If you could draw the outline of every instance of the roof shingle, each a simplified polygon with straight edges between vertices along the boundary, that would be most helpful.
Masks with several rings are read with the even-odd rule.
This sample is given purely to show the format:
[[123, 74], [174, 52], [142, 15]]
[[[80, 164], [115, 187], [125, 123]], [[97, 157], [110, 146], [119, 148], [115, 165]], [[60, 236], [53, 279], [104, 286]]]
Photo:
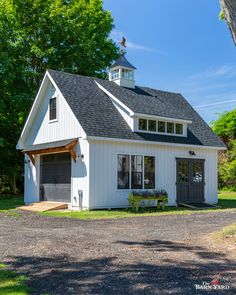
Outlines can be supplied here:
[[[224, 147], [224, 143], [216, 136], [210, 128], [185, 99], [179, 94], [162, 91], [144, 87], [137, 87], [134, 89], [123, 88], [110, 81], [50, 70], [48, 71], [64, 96], [73, 112], [87, 135], [92, 136], [133, 140], [151, 141], [196, 145], [220, 147]], [[171, 136], [156, 134], [150, 134], [137, 132], [133, 132], [123, 118], [110, 99], [97, 85], [95, 80], [124, 103], [134, 112], [143, 113], [168, 117], [191, 120], [193, 123], [188, 125], [187, 137]]]

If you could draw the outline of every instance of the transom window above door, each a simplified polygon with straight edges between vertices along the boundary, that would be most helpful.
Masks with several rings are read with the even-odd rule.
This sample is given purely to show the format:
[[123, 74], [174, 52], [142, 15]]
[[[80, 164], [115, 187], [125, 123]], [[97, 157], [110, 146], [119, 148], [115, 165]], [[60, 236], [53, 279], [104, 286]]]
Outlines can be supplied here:
[[155, 156], [132, 155], [118, 154], [117, 157], [117, 187], [119, 190], [126, 189], [155, 189]]

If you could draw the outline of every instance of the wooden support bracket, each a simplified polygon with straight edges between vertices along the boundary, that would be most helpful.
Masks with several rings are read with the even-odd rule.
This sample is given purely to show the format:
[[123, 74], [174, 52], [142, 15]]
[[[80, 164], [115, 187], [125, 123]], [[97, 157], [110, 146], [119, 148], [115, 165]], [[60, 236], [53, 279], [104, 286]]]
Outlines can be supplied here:
[[35, 166], [35, 160], [34, 156], [30, 153], [27, 153], [27, 154], [29, 157], [33, 165]]

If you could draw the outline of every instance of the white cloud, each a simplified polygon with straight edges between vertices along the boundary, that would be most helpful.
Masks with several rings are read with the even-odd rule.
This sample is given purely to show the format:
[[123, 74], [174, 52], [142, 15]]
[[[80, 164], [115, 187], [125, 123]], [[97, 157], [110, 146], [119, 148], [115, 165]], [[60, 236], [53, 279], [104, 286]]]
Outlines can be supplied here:
[[205, 104], [194, 106], [194, 108], [199, 108], [212, 107], [212, 106], [214, 107], [220, 105], [228, 105], [235, 104], [236, 106], [236, 99], [232, 100], [227, 100], [213, 103]]
[[210, 68], [202, 72], [190, 76], [190, 79], [201, 79], [199, 80], [206, 79], [216, 78], [225, 77], [232, 77], [236, 75], [236, 70], [234, 66], [230, 65], [223, 65], [217, 68]]
[[[158, 52], [159, 54], [163, 54], [165, 53], [154, 48], [149, 47], [139, 44], [132, 42], [128, 40], [126, 42], [127, 49], [133, 50], [137, 50], [151, 52]], [[117, 42], [121, 41], [122, 37], [126, 35], [124, 33], [119, 31], [113, 30], [110, 35], [111, 38], [116, 42]], [[128, 39], [127, 37], [126, 39]]]

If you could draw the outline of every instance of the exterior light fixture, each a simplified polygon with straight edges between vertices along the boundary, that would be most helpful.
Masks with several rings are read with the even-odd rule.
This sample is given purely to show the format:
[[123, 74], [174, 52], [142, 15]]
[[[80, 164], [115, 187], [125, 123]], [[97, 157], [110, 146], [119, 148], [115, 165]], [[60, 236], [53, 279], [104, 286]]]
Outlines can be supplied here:
[[190, 150], [189, 153], [191, 156], [195, 156], [196, 154], [194, 151]]

